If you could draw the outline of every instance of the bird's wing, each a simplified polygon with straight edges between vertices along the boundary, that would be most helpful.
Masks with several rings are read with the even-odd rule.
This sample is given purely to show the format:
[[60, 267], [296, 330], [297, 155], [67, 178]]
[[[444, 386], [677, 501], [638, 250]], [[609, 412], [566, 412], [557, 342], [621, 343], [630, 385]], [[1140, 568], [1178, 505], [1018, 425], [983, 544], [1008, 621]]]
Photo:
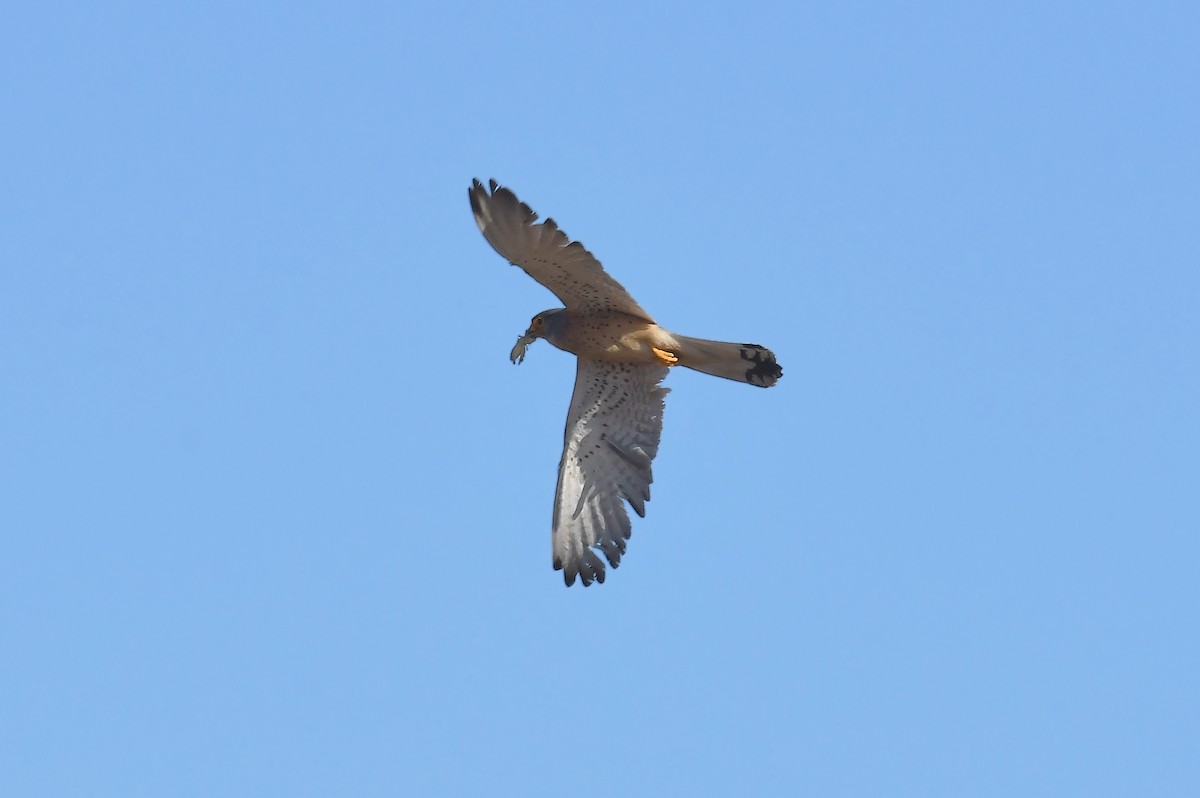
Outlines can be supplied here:
[[578, 242], [570, 240], [551, 218], [536, 224], [538, 216], [510, 190], [490, 180], [490, 193], [479, 180], [474, 180], [469, 192], [470, 204], [479, 229], [495, 250], [510, 262], [520, 267], [557, 296], [569, 311], [618, 311], [652, 322], [651, 318], [616, 280], [606, 273], [599, 261]]
[[565, 583], [572, 586], [578, 574], [585, 585], [605, 579], [605, 567], [597, 552], [602, 553], [613, 568], [617, 567], [631, 532], [630, 520], [622, 500], [627, 500], [640, 517], [645, 515], [644, 502], [650, 499], [651, 463], [659, 447], [666, 389], [659, 385], [669, 371], [665, 366], [608, 362], [579, 357], [575, 387], [568, 415], [554, 508], [552, 549], [554, 568], [563, 570]]

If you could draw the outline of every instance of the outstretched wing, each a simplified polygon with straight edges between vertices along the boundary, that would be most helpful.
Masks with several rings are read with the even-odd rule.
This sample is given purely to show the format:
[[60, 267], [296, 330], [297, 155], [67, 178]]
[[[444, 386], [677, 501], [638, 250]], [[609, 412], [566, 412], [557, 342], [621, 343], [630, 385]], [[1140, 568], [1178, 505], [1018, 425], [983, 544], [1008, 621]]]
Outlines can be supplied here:
[[645, 515], [644, 502], [650, 499], [651, 464], [660, 442], [666, 388], [658, 386], [669, 371], [665, 366], [606, 362], [579, 357], [575, 387], [568, 415], [553, 518], [553, 566], [564, 571], [565, 584], [572, 585], [578, 574], [585, 585], [605, 579], [605, 567], [596, 551], [602, 553], [613, 568], [617, 567], [631, 533], [631, 523], [622, 501], [626, 499], [640, 517]]
[[519, 266], [558, 297], [569, 311], [589, 311], [610, 310], [622, 312], [649, 321], [653, 321], [620, 284], [605, 272], [599, 261], [578, 242], [570, 240], [551, 218], [536, 224], [538, 216], [510, 190], [490, 180], [490, 193], [477, 178], [469, 190], [470, 204], [479, 229], [496, 251], [510, 262]]

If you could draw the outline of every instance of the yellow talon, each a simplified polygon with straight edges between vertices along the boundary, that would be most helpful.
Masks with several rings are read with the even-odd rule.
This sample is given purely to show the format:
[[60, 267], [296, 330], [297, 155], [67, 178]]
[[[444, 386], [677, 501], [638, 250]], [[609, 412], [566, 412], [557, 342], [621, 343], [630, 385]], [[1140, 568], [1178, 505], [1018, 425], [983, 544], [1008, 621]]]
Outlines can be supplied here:
[[652, 351], [658, 360], [665, 366], [673, 366], [678, 364], [678, 357], [671, 352], [653, 347], [651, 347]]

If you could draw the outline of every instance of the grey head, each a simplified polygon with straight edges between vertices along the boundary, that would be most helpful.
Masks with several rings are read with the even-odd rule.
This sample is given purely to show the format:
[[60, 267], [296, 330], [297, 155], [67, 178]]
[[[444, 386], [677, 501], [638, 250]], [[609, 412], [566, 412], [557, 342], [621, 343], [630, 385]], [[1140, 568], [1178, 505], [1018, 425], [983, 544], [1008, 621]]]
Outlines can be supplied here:
[[510, 354], [510, 359], [515, 365], [523, 362], [527, 347], [539, 338], [543, 338], [553, 343], [565, 329], [567, 321], [567, 311], [563, 308], [545, 310], [534, 316], [529, 327], [525, 333], [519, 337]]

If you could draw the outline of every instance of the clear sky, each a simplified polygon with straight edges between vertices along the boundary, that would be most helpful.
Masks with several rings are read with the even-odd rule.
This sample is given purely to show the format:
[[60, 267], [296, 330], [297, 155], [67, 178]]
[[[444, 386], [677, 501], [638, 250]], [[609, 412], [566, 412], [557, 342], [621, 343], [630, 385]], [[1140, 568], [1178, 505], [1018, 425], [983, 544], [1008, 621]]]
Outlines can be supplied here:
[[[1200, 14], [1193, 3], [516, 3], [21, 3], [0, 11], [0, 788], [2, 796], [730, 796], [1200, 796], [1200, 412]], [[587, 245], [661, 323], [688, 335], [762, 342], [776, 351], [786, 376], [770, 391], [673, 371], [653, 496], [621, 566], [602, 586], [565, 588], [550, 562], [551, 503], [574, 362], [540, 341], [518, 368], [506, 356], [532, 315], [558, 302], [489, 248], [472, 222], [466, 191], [472, 177], [495, 178]]]

